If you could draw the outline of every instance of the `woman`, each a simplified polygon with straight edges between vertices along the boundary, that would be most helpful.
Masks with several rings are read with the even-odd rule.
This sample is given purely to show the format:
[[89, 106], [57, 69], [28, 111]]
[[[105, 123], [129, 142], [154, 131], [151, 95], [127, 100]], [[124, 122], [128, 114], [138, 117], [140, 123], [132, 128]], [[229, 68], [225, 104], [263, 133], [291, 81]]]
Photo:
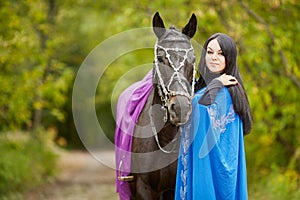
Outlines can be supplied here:
[[208, 38], [204, 45], [198, 69], [201, 75], [196, 83], [193, 101], [193, 110], [189, 121], [183, 128], [183, 132], [181, 141], [180, 156], [178, 160], [176, 191], [176, 199], [215, 200], [219, 200], [236, 199], [243, 200], [248, 198], [247, 189], [246, 164], [245, 157], [243, 136], [249, 133], [251, 129], [251, 115], [248, 101], [237, 65], [237, 52], [235, 42], [227, 35], [221, 33], [217, 33]]

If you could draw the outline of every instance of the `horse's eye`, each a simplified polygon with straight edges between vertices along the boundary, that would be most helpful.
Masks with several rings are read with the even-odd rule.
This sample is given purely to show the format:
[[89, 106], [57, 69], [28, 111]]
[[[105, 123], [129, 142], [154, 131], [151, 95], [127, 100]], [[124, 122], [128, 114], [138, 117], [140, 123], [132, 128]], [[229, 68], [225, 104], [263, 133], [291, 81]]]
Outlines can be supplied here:
[[162, 63], [164, 60], [163, 61], [163, 56], [157, 56], [157, 60]]
[[193, 56], [192, 58], [192, 62], [193, 64], [196, 60], [196, 56]]
[[196, 56], [192, 55], [194, 56], [189, 57], [188, 59], [189, 63], [194, 63], [196, 60]]

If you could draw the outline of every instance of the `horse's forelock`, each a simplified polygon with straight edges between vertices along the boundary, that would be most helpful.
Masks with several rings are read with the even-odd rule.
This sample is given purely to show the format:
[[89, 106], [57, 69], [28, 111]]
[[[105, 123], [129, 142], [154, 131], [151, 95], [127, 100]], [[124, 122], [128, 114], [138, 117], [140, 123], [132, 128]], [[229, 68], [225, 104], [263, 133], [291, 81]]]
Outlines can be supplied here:
[[172, 25], [168, 28], [174, 30], [175, 30], [179, 32], [181, 31], [175, 27], [177, 26]]
[[162, 44], [170, 42], [172, 43], [175, 42], [178, 44], [177, 42], [181, 42], [185, 43], [190, 44], [190, 40], [187, 37], [187, 36], [180, 32], [175, 26], [171, 26], [170, 29], [167, 30], [163, 37], [159, 39], [158, 43]]

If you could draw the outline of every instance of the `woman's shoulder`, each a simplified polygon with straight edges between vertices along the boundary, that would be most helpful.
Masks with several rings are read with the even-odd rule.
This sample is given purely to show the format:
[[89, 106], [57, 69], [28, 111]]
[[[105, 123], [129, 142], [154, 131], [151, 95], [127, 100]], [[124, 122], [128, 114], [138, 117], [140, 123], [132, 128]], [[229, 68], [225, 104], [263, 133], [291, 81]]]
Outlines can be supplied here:
[[[223, 87], [221, 88], [220, 88], [215, 97], [215, 102], [222, 102], [226, 100], [228, 103], [232, 103], [232, 99], [229, 91], [227, 87]], [[201, 89], [196, 92], [195, 91], [194, 97], [194, 101], [197, 101], [198, 102], [202, 97], [205, 93], [206, 89], [206, 87], [205, 87]]]
[[[224, 95], [229, 96], [227, 95], [231, 96], [230, 95], [229, 91], [227, 87], [224, 87], [220, 88], [220, 89], [217, 94], [217, 96], [220, 95]], [[203, 96], [207, 87], [205, 87], [195, 92], [194, 97], [199, 97]]]
[[193, 101], [197, 101], [196, 100], [198, 101], [204, 94], [206, 87], [203, 87], [205, 88], [201, 88], [200, 90], [195, 91], [193, 98]]
[[196, 96], [203, 95], [204, 91], [205, 91], [206, 87], [204, 87], [200, 89], [196, 91], [195, 90], [194, 96]]
[[223, 93], [227, 95], [230, 95], [228, 87], [225, 86], [221, 88], [219, 92], [219, 93]]

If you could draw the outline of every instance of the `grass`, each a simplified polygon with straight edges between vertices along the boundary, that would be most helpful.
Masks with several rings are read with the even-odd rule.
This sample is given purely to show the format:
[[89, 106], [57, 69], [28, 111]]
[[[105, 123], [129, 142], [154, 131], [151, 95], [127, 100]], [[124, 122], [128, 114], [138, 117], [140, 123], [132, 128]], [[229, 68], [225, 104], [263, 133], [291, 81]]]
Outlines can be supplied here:
[[42, 184], [46, 181], [55, 176], [56, 172], [56, 163], [58, 156], [53, 151], [49, 144], [49, 134], [45, 131], [40, 131], [35, 133], [35, 138], [29, 133], [6, 133], [0, 135], [0, 200], [13, 199], [22, 199], [22, 193], [37, 186]]

